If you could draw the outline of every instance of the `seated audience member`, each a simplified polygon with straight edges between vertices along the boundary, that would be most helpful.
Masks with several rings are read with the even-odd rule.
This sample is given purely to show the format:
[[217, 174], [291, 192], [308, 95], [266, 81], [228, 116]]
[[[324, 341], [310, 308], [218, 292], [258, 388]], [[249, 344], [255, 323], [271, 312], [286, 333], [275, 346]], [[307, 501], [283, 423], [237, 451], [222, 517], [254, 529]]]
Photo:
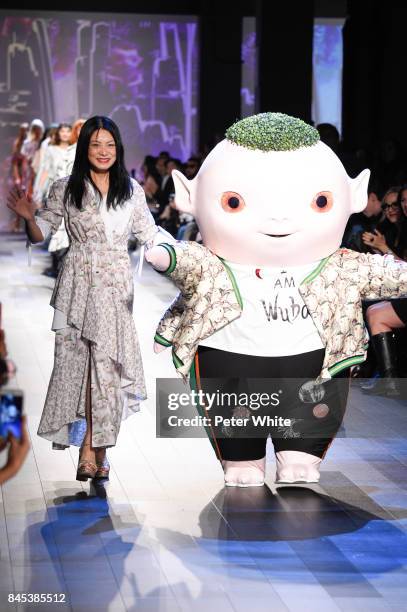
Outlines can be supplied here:
[[169, 157], [169, 156], [167, 152], [161, 152], [158, 157], [157, 157], [155, 166], [159, 176], [160, 176], [160, 188], [162, 188], [162, 182], [164, 178], [166, 175], [166, 162], [168, 161]]
[[368, 392], [380, 392], [390, 396], [397, 396], [401, 393], [397, 381], [400, 374], [398, 365], [397, 354], [397, 349], [395, 341], [394, 331], [405, 328], [407, 323], [407, 299], [403, 298], [375, 303], [368, 307], [366, 316], [368, 325], [370, 332], [370, 339], [376, 355], [378, 368], [381, 380], [377, 381], [375, 385], [362, 385], [362, 389]]
[[155, 217], [158, 215], [161, 186], [161, 177], [156, 168], [156, 158], [150, 155], [145, 156], [141, 169], [143, 174], [142, 186], [145, 192], [147, 203], [151, 212]]
[[374, 250], [374, 252], [382, 254], [392, 254], [402, 259], [407, 259], [407, 251], [406, 218], [401, 206], [401, 194], [404, 188], [396, 187], [392, 187], [385, 193], [382, 204], [382, 209], [384, 213], [384, 220], [378, 224], [377, 229], [372, 232], [364, 232], [362, 235], [363, 242]]
[[179, 159], [172, 158], [168, 158], [165, 162], [165, 173], [162, 178], [161, 189], [161, 199], [165, 209], [169, 204], [170, 198], [175, 192], [174, 182], [172, 178], [171, 174], [173, 170], [181, 170], [182, 165]]
[[342, 246], [359, 252], [370, 253], [374, 252], [370, 244], [366, 244], [362, 239], [362, 235], [366, 232], [374, 233], [379, 223], [383, 219], [382, 204], [380, 197], [380, 190], [376, 181], [370, 180], [368, 190], [368, 200], [366, 208], [361, 213], [355, 213], [351, 215], [345, 229]]
[[[397, 364], [397, 349], [395, 345], [394, 330], [405, 328], [407, 323], [407, 299], [401, 298], [375, 303], [368, 307], [366, 316], [371, 336], [371, 340], [377, 359], [379, 373], [382, 379], [375, 387], [366, 386], [364, 390], [377, 392], [378, 391], [390, 396], [398, 396], [400, 391], [397, 379], [400, 373]], [[407, 185], [404, 185], [399, 191], [396, 202], [393, 201], [392, 208], [388, 206], [386, 210], [387, 221], [397, 228], [397, 232], [392, 233], [391, 238], [384, 239], [375, 237], [375, 243], [383, 253], [392, 253], [400, 259], [407, 260]], [[393, 248], [389, 248], [387, 243], [391, 243]], [[394, 203], [398, 204], [395, 208]]]
[[160, 225], [174, 236], [176, 236], [180, 224], [179, 215], [174, 204], [175, 187], [171, 174], [173, 170], [181, 170], [182, 165], [179, 159], [168, 158], [165, 163], [165, 174], [162, 179], [160, 198], [160, 208], [161, 212], [158, 217]]
[[184, 173], [187, 178], [189, 179], [193, 179], [197, 174], [199, 170], [200, 166], [201, 163], [199, 158], [195, 156], [191, 156], [187, 161], [185, 165]]

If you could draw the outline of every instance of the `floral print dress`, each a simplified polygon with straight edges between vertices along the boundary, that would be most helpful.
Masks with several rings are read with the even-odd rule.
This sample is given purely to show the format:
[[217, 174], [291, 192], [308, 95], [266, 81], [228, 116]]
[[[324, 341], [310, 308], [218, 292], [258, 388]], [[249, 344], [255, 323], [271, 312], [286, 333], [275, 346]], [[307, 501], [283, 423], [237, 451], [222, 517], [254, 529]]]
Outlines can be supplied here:
[[[48, 230], [55, 234], [63, 219], [71, 242], [57, 279], [51, 300], [59, 321], [56, 332], [54, 366], [38, 431], [39, 435], [53, 442], [54, 448], [65, 448], [71, 444], [80, 445], [86, 428], [85, 417], [85, 403], [87, 383], [90, 376], [92, 427], [92, 446], [107, 447], [115, 445], [122, 418], [139, 409], [139, 402], [147, 397], [140, 350], [132, 314], [133, 306], [133, 276], [127, 249], [128, 238], [134, 234], [142, 244], [152, 245], [158, 231], [146, 204], [143, 189], [133, 180], [133, 196], [121, 207], [102, 212], [102, 202], [88, 182], [81, 211], [71, 204], [62, 203], [68, 178], [55, 181], [51, 188], [44, 208], [38, 212], [38, 224], [44, 236]], [[113, 230], [108, 226], [108, 216], [120, 215], [120, 221]]]

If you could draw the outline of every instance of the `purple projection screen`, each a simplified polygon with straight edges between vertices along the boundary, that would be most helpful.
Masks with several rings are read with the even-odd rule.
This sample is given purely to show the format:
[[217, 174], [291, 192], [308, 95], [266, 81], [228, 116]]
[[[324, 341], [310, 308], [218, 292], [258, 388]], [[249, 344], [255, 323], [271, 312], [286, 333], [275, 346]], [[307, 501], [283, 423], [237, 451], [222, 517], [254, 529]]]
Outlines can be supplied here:
[[[197, 139], [198, 61], [198, 29], [196, 17], [180, 16], [69, 13], [63, 12], [15, 12], [2, 10], [0, 14], [0, 196], [3, 203], [7, 187], [12, 143], [21, 122], [41, 118], [47, 126], [53, 122], [69, 121], [98, 114], [108, 115], [120, 126], [125, 146], [127, 167], [138, 171], [143, 157], [164, 150], [183, 160], [196, 151]], [[0, 215], [0, 228], [4, 223], [7, 215], [2, 204]]]

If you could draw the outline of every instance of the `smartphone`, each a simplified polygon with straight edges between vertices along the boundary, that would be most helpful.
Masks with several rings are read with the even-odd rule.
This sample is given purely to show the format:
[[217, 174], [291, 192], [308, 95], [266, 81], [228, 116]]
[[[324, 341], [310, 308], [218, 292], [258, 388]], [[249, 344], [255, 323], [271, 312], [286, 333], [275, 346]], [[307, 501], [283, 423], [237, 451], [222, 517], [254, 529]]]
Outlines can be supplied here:
[[4, 390], [0, 392], [0, 443], [7, 439], [8, 434], [10, 433], [18, 439], [21, 439], [22, 429], [23, 397], [23, 392], [19, 390]]

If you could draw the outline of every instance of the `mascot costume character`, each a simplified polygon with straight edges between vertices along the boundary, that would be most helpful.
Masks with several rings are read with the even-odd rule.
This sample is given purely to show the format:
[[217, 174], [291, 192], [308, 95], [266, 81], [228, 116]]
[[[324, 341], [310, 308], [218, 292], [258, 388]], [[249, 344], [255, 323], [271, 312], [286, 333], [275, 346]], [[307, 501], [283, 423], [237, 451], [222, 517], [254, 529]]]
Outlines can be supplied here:
[[[227, 130], [226, 137], [209, 153], [195, 179], [189, 180], [177, 170], [173, 172], [177, 209], [195, 217], [204, 244], [180, 241], [156, 246], [146, 253], [146, 260], [175, 283], [180, 292], [159, 323], [155, 339], [155, 351], [170, 346], [176, 371], [205, 389], [206, 381], [219, 378], [227, 381], [228, 391], [241, 389], [242, 380], [248, 381], [245, 389], [263, 391], [255, 381], [293, 378], [292, 384], [280, 384], [290, 401], [291, 428], [260, 429], [254, 436], [235, 435], [226, 428], [210, 428], [210, 438], [225, 473], [225, 484], [229, 486], [262, 486], [265, 475], [267, 437], [271, 436], [276, 457], [276, 481], [280, 483], [318, 482], [320, 463], [341, 424], [345, 409], [350, 367], [365, 361], [368, 338], [362, 315], [361, 300], [399, 297], [407, 294], [407, 264], [389, 255], [370, 255], [339, 248], [349, 215], [362, 211], [367, 203], [368, 169], [352, 180], [333, 151], [320, 141], [317, 130], [299, 119], [279, 113], [263, 113], [238, 121]], [[236, 415], [249, 414], [250, 410], [236, 406], [232, 412]]]

